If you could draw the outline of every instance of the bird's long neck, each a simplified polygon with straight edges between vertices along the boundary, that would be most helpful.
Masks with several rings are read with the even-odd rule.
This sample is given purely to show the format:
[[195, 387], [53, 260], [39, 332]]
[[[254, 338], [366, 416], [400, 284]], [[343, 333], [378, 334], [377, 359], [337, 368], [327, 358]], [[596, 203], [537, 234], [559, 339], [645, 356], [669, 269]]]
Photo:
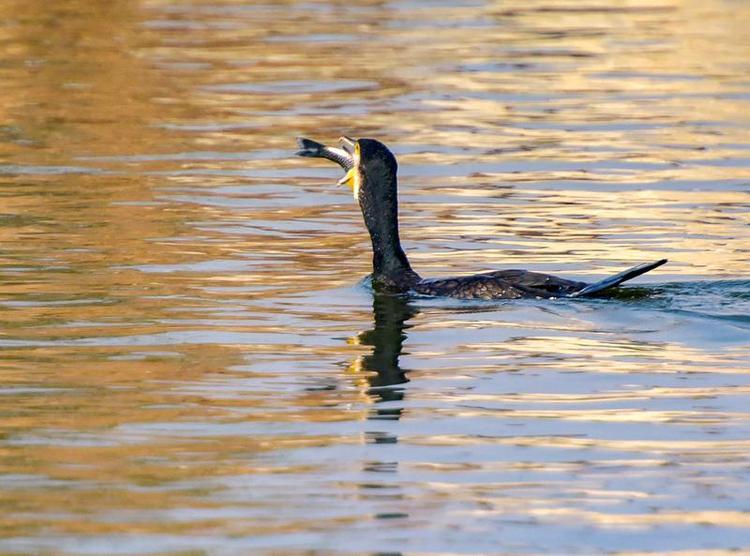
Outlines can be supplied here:
[[395, 176], [380, 176], [389, 181], [389, 187], [378, 187], [374, 192], [364, 193], [360, 202], [365, 222], [372, 241], [373, 257], [373, 285], [376, 289], [393, 292], [405, 292], [416, 284], [420, 279], [419, 275], [412, 269], [407, 257], [400, 244], [398, 220], [398, 208]]
[[370, 230], [373, 250], [373, 280], [401, 290], [407, 290], [420, 279], [413, 270], [400, 243], [398, 228], [398, 223], [394, 221], [392, 228]]

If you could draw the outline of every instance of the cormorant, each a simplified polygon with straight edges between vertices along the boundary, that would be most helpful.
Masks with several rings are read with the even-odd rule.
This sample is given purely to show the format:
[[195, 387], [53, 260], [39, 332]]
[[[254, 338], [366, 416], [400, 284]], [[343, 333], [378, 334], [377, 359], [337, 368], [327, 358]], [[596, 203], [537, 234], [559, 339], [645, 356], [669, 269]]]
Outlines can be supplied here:
[[299, 149], [296, 154], [305, 157], [325, 158], [339, 164], [347, 173], [338, 183], [348, 185], [359, 205], [372, 242], [373, 258], [372, 286], [378, 292], [405, 293], [466, 299], [496, 299], [586, 297], [601, 293], [666, 263], [666, 259], [639, 265], [592, 284], [524, 270], [503, 270], [467, 276], [423, 280], [412, 268], [400, 244], [398, 225], [397, 186], [397, 161], [392, 152], [379, 140], [364, 138], [354, 140], [343, 136], [340, 140], [341, 147], [330, 147], [306, 138], [297, 138]]

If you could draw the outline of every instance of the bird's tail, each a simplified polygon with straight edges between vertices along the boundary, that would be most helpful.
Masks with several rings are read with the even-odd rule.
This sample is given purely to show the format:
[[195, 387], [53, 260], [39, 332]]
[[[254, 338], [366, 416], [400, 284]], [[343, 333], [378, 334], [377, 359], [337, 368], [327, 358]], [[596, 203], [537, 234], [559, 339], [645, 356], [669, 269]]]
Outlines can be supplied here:
[[594, 283], [590, 284], [579, 290], [569, 295], [568, 297], [590, 297], [603, 291], [617, 286], [626, 281], [641, 275], [654, 269], [666, 263], [668, 259], [663, 259], [649, 263], [645, 263], [635, 266], [624, 271]]

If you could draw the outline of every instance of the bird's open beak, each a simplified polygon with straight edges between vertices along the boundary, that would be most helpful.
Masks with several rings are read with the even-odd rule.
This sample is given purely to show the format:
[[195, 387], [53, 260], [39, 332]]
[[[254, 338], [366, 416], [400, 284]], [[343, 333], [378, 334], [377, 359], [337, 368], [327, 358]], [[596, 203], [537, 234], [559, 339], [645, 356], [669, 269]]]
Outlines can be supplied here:
[[344, 136], [339, 137], [339, 143], [344, 150], [348, 153], [353, 156], [355, 152], [355, 147], [356, 141], [350, 137]]
[[358, 188], [359, 168], [358, 170], [359, 158], [359, 148], [356, 141], [346, 136], [342, 136], [339, 140], [341, 147], [346, 153], [352, 157], [352, 167], [348, 169], [346, 173], [336, 184], [349, 186], [355, 194]]
[[354, 179], [355, 168], [351, 168], [353, 169], [348, 170], [346, 174], [339, 180], [337, 182], [338, 185], [347, 185], [353, 188], [352, 184]]

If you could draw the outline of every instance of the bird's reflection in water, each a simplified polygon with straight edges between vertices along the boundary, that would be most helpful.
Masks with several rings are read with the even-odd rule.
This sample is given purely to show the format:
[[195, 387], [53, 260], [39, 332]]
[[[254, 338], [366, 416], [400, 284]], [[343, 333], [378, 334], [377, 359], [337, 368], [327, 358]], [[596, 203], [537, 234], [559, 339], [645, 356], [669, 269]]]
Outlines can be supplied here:
[[[403, 409], [398, 402], [404, 399], [405, 390], [401, 385], [407, 382], [406, 371], [400, 367], [399, 362], [409, 320], [420, 312], [403, 297], [375, 294], [373, 300], [373, 328], [357, 335], [354, 341], [358, 344], [372, 347], [371, 353], [357, 358], [349, 367], [350, 372], [360, 374], [367, 398], [376, 405], [368, 414], [368, 419], [395, 421], [401, 418]], [[400, 510], [404, 494], [400, 485], [392, 483], [381, 477], [399, 472], [399, 462], [389, 459], [384, 460], [379, 458], [362, 461], [362, 471], [370, 477], [359, 484], [361, 498], [376, 503], [385, 510], [374, 514], [376, 519], [405, 519], [410, 516]], [[398, 437], [393, 430], [367, 430], [365, 434], [365, 442], [369, 444], [389, 445], [398, 444]], [[378, 454], [383, 456], [391, 451], [382, 445], [385, 450], [377, 450]], [[391, 511], [394, 503], [399, 510]]]
[[[371, 354], [359, 357], [349, 366], [350, 372], [363, 373], [367, 382], [367, 395], [376, 403], [402, 400], [404, 396], [404, 389], [398, 386], [407, 382], [406, 370], [401, 368], [399, 364], [403, 343], [406, 338], [405, 330], [409, 328], [408, 321], [420, 312], [406, 298], [399, 296], [374, 294], [373, 309], [374, 325], [372, 329], [360, 333], [356, 338], [355, 342], [360, 345], [372, 346]], [[375, 408], [370, 414], [369, 419], [381, 419], [396, 420], [401, 417], [402, 408]], [[375, 442], [388, 442], [384, 438]]]

